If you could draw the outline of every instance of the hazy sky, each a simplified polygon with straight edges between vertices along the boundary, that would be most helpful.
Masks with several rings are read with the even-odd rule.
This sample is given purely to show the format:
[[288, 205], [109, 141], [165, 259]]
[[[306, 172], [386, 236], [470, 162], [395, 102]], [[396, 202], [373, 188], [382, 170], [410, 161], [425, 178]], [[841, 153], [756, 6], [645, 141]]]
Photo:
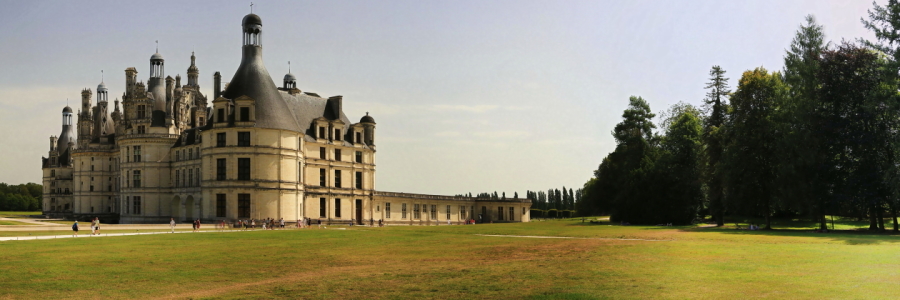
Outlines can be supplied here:
[[[300, 89], [326, 96], [343, 95], [345, 113], [355, 122], [368, 111], [377, 121], [377, 190], [446, 194], [489, 191], [519, 192], [554, 187], [580, 187], [616, 144], [610, 134], [632, 94], [643, 96], [657, 113], [680, 101], [700, 105], [711, 65], [722, 65], [734, 86], [742, 71], [761, 66], [780, 71], [784, 52], [807, 13], [817, 16], [830, 41], [872, 38], [859, 21], [873, 5], [866, 1], [441, 1], [254, 1], [254, 12], [262, 17], [264, 60], [273, 79], [279, 85], [290, 61]], [[220, 71], [227, 82], [240, 63], [241, 18], [249, 12], [249, 1], [0, 1], [0, 178], [1, 183], [41, 182], [40, 159], [49, 151], [49, 136], [61, 133], [61, 110], [68, 100], [77, 111], [82, 87], [95, 90], [103, 69], [111, 97], [120, 97], [124, 90], [124, 68], [137, 67], [141, 81], [149, 77], [149, 59], [159, 39], [159, 52], [165, 57], [166, 75], [186, 74], [191, 50], [196, 51], [202, 91], [211, 95], [212, 73]]]

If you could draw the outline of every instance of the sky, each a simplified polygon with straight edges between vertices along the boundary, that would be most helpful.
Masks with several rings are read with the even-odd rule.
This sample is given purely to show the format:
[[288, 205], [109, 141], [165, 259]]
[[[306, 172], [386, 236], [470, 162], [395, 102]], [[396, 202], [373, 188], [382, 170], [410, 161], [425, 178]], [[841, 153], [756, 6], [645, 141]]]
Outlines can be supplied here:
[[[828, 42], [874, 38], [859, 22], [873, 6], [870, 1], [532, 1], [526, 0], [504, 1], [336, 1], [254, 1], [253, 10], [263, 21], [263, 60], [278, 86], [291, 61], [291, 72], [298, 77], [298, 89], [324, 96], [343, 95], [345, 113], [354, 122], [368, 112], [377, 120], [376, 186], [377, 190], [450, 195], [493, 191], [524, 194], [526, 190], [581, 187], [616, 144], [610, 133], [633, 95], [646, 99], [657, 113], [680, 101], [700, 106], [711, 66], [720, 65], [734, 87], [742, 72], [761, 66], [774, 71], [783, 69], [783, 55], [806, 15], [813, 14], [824, 28]], [[41, 157], [49, 155], [49, 137], [61, 133], [61, 111], [67, 102], [77, 111], [83, 87], [95, 91], [103, 76], [111, 98], [123, 95], [126, 67], [136, 67], [140, 81], [149, 78], [149, 58], [158, 46], [165, 59], [165, 75], [185, 77], [192, 50], [196, 53], [202, 93], [212, 95], [212, 74], [219, 70], [228, 82], [241, 61], [241, 20], [250, 10], [250, 1], [0, 1], [0, 152], [0, 183], [41, 182]]]

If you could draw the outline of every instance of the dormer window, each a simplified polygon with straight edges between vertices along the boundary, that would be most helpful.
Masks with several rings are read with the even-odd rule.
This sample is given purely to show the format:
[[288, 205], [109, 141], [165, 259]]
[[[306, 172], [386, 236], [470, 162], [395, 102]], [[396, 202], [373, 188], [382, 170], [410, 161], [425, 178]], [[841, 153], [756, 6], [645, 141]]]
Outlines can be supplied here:
[[137, 108], [137, 119], [144, 119], [146, 116], [146, 106], [144, 105], [138, 105]]
[[341, 129], [335, 129], [335, 135], [334, 140], [339, 141], [341, 140]]
[[225, 111], [223, 108], [219, 108], [217, 114], [217, 122], [221, 123], [225, 122]]
[[319, 130], [318, 138], [323, 139], [325, 139], [325, 128], [321, 126], [320, 125]]
[[355, 143], [359, 144], [360, 142], [361, 144], [361, 136], [360, 132], [355, 132]]
[[248, 107], [240, 107], [240, 120], [243, 122], [249, 122], [250, 120], [250, 108]]

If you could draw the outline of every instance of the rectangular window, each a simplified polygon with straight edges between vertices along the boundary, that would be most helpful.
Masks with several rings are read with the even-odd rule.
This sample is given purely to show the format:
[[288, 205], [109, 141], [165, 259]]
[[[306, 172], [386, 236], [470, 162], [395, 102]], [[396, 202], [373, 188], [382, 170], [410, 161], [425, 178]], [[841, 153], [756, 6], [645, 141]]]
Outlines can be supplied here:
[[326, 148], [324, 147], [320, 147], [320, 152], [319, 150], [320, 154], [319, 152], [320, 156], [320, 159], [326, 159]]
[[342, 137], [341, 136], [341, 129], [335, 129], [335, 135], [334, 140], [340, 141]]
[[358, 132], [356, 132], [355, 135], [355, 143], [359, 144], [360, 142], [361, 144], [361, 134]]
[[217, 122], [221, 123], [225, 122], [225, 110], [220, 108], [220, 109], [217, 110]]
[[194, 181], [193, 178], [193, 171], [192, 169], [188, 169], [188, 186], [193, 186]]
[[238, 218], [249, 218], [251, 215], [251, 203], [250, 194], [238, 194]]
[[180, 172], [179, 170], [175, 170], [175, 186], [178, 187], [180, 186]]
[[465, 206], [460, 206], [459, 211], [461, 220], [462, 219], [467, 219], [466, 214], [466, 210]]
[[436, 205], [431, 205], [431, 209], [430, 214], [431, 214], [431, 218], [436, 220], [437, 219], [436, 214], [437, 216], [437, 212]]
[[319, 208], [320, 214], [320, 218], [325, 218], [326, 216], [326, 198], [320, 198], [320, 203]]
[[362, 189], [362, 182], [363, 184], [362, 176], [362, 172], [355, 172], [356, 176], [355, 181], [357, 190], [358, 189]]
[[449, 220], [450, 220], [451, 214], [451, 207], [452, 206], [448, 205], [446, 207], [446, 219]]
[[498, 218], [496, 219], [501, 220], [503, 220], [503, 216], [504, 210], [503, 212], [503, 207], [498, 207]]
[[219, 147], [225, 147], [226, 143], [226, 134], [225, 132], [221, 132], [216, 134], [216, 146]]
[[138, 105], [137, 108], [137, 119], [144, 119], [146, 116], [146, 107], [143, 105]]
[[243, 147], [249, 147], [251, 143], [250, 140], [250, 132], [238, 132], [238, 146]]
[[325, 135], [325, 128], [320, 126], [319, 129], [319, 133], [318, 138], [322, 139], [326, 138]]
[[360, 151], [356, 151], [355, 154], [355, 162], [360, 163], [362, 163], [362, 152]]
[[188, 157], [187, 155], [186, 159], [193, 159], [193, 148], [189, 149], [188, 150]]
[[320, 186], [325, 187], [326, 185], [326, 171], [323, 167], [321, 170], [320, 168]]
[[180, 161], [180, 151], [176, 151], [175, 161]]
[[514, 217], [515, 211], [514, 207], [509, 207], [509, 211], [508, 218], [509, 216], [509, 221], [514, 221]]
[[133, 187], [136, 188], [140, 188], [141, 186], [141, 171], [139, 170], [134, 170], [133, 173]]
[[248, 107], [240, 107], [240, 117], [242, 122], [249, 122], [250, 120], [250, 108]]
[[200, 181], [201, 177], [200, 168], [196, 168], [195, 174], [196, 172], [195, 186], [200, 186]]
[[391, 208], [390, 203], [385, 203], [385, 218], [391, 218]]
[[420, 208], [419, 204], [414, 204], [413, 207], [413, 218], [416, 219], [420, 219]]
[[142, 125], [140, 126], [138, 126], [137, 129], [138, 134], [142, 134], [146, 133], [146, 127]]
[[134, 162], [141, 162], [142, 160], [141, 150], [141, 146], [134, 146], [134, 156], [133, 158]]
[[341, 184], [341, 170], [335, 170], [335, 173], [334, 186], [338, 188], [342, 187]]
[[216, 178], [216, 180], [226, 180], [226, 159], [222, 158], [223, 159], [217, 159]]
[[339, 199], [335, 199], [334, 208], [335, 217], [337, 218], [341, 218], [341, 200]]
[[141, 213], [141, 196], [134, 196], [133, 198], [133, 202], [132, 206], [133, 210], [133, 214], [138, 215], [142, 214]]
[[407, 217], [407, 205], [408, 204], [405, 203], [401, 204], [401, 217], [402, 219], [406, 219]]
[[238, 180], [250, 180], [250, 168], [251, 170], [250, 163], [250, 158], [238, 158]]
[[335, 149], [335, 156], [334, 160], [337, 161], [341, 161], [341, 149]]
[[222, 218], [226, 217], [226, 195], [224, 194], [216, 194], [216, 216], [220, 218]]
[[92, 185], [90, 185], [90, 191], [94, 191], [94, 186]]

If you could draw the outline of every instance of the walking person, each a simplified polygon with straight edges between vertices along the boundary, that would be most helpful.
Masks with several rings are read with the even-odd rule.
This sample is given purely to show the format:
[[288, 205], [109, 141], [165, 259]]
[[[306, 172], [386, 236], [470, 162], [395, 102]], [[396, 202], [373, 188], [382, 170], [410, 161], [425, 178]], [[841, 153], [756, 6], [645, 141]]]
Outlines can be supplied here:
[[73, 233], [73, 237], [77, 237], [78, 235], [79, 227], [77, 219], [74, 224], [72, 226]]
[[95, 235], [96, 231], [96, 218], [95, 218], [91, 220], [91, 224], [90, 226], [91, 230], [91, 234], [92, 236]]
[[285, 227], [285, 223], [283, 218], [281, 218], [280, 221], [280, 225], [281, 229], [284, 229]]
[[201, 222], [199, 218], [196, 221], [196, 230], [199, 231], [200, 229]]
[[254, 229], [255, 229], [256, 225], [255, 219], [251, 219], [251, 228]]
[[95, 218], [96, 222], [96, 223], [95, 227], [96, 233], [99, 237], [100, 233], [100, 223], [99, 218]]
[[176, 227], [176, 221], [175, 223], [174, 218], [170, 218], [170, 223], [171, 233], [174, 233], [175, 225]]

